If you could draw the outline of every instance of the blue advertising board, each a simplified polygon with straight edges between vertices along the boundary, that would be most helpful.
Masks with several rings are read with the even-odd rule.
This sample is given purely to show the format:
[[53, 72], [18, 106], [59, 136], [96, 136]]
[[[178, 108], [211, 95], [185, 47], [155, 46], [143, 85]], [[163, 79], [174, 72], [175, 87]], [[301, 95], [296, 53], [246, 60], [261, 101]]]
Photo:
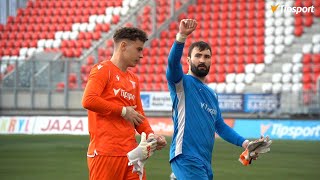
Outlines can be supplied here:
[[221, 111], [224, 112], [242, 112], [243, 110], [243, 95], [241, 94], [219, 94], [218, 96], [219, 102], [219, 106]]
[[275, 94], [245, 94], [244, 97], [244, 112], [252, 113], [255, 112], [272, 112], [279, 108], [280, 104], [279, 102], [280, 100], [279, 95]]
[[142, 105], [145, 111], [171, 111], [172, 109], [172, 104], [169, 92], [141, 92], [140, 96], [141, 96]]
[[150, 94], [143, 94], [143, 93], [139, 96], [141, 96], [142, 106], [147, 109], [150, 108]]
[[315, 140], [320, 141], [320, 120], [312, 120], [314, 121], [306, 120], [262, 120], [236, 119], [234, 125], [234, 130], [238, 132], [238, 133], [246, 138], [258, 138], [262, 135], [267, 135], [272, 139], [300, 140]]

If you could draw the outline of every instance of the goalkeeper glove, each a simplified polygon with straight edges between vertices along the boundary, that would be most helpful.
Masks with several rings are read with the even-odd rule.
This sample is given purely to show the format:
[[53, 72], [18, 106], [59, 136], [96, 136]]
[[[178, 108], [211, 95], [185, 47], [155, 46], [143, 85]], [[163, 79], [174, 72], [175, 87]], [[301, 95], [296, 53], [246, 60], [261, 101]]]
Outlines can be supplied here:
[[259, 139], [254, 141], [249, 142], [249, 143], [246, 149], [240, 156], [239, 160], [243, 165], [248, 166], [250, 163], [251, 165], [252, 160], [257, 158], [259, 154], [264, 153], [266, 153], [270, 151], [270, 146], [272, 142], [269, 138], [268, 135], [265, 139], [263, 136]]
[[129, 161], [135, 161], [133, 162], [140, 160], [144, 160], [151, 156], [153, 153], [152, 149], [155, 145], [156, 144], [156, 140], [151, 140], [148, 142], [146, 138], [146, 135], [143, 131], [141, 135], [141, 140], [139, 145], [134, 149], [131, 151], [127, 153], [127, 158], [128, 156]]
[[157, 140], [154, 134], [152, 133], [151, 133], [148, 135], [147, 142], [152, 142], [152, 145], [150, 147], [151, 152], [154, 152], [156, 150], [157, 146], [158, 145]]
[[136, 173], [135, 172], [139, 175], [139, 179], [142, 180], [143, 177], [144, 167], [145, 164], [147, 159], [145, 160], [139, 160], [133, 164], [132, 163], [133, 167], [132, 173]]
[[154, 134], [150, 134], [148, 139], [146, 139], [146, 135], [143, 131], [141, 134], [141, 140], [139, 146], [134, 149], [128, 153], [127, 152], [127, 156], [129, 160], [128, 166], [134, 165], [133, 166], [133, 168], [132, 173], [137, 172], [139, 175], [140, 180], [142, 179], [143, 175], [144, 165], [148, 157], [149, 158], [153, 154], [156, 148], [157, 144], [157, 142], [155, 138], [152, 138], [152, 135]]

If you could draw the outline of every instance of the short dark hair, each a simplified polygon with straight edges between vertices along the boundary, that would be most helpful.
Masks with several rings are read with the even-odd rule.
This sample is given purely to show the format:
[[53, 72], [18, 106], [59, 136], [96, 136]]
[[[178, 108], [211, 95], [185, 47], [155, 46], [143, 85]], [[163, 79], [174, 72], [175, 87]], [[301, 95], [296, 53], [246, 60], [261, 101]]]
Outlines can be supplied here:
[[148, 40], [147, 35], [144, 31], [138, 28], [132, 27], [124, 27], [117, 29], [113, 36], [114, 43], [115, 42], [117, 42], [122, 39], [128, 39], [134, 41], [138, 40], [137, 39], [143, 42], [146, 42]]
[[209, 44], [203, 41], [198, 41], [193, 43], [192, 43], [189, 48], [188, 53], [188, 57], [191, 57], [191, 54], [192, 50], [196, 47], [198, 47], [200, 51], [202, 51], [208, 49], [210, 50], [211, 56], [212, 54], [211, 48]]

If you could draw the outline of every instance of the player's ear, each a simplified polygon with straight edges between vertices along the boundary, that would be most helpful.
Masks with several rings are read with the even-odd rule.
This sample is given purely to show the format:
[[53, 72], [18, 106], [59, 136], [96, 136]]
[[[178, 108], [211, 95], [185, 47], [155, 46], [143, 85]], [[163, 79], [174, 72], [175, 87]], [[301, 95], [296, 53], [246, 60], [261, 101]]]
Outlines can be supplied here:
[[127, 45], [127, 42], [125, 41], [121, 41], [120, 44], [120, 48], [121, 50], [125, 50]]

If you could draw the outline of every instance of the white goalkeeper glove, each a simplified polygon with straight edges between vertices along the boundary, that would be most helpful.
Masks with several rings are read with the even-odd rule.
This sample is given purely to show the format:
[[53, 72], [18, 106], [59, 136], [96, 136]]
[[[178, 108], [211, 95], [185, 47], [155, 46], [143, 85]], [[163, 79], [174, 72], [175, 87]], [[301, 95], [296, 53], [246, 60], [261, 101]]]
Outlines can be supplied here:
[[248, 166], [250, 163], [251, 165], [252, 160], [257, 158], [259, 154], [266, 153], [270, 151], [270, 146], [272, 143], [268, 136], [265, 139], [262, 135], [261, 138], [254, 141], [250, 141], [246, 149], [240, 156], [239, 160], [243, 165]]
[[151, 151], [153, 155], [153, 151], [154, 153], [156, 149], [158, 144], [157, 141], [157, 139], [156, 139], [154, 134], [152, 133], [151, 133], [148, 135], [147, 142], [152, 142], [152, 144], [150, 148], [151, 148]]
[[147, 159], [143, 160], [139, 160], [133, 164], [132, 163], [133, 167], [132, 173], [137, 173], [139, 175], [139, 179], [142, 180], [143, 176], [144, 168], [145, 162], [146, 164]]
[[254, 151], [256, 153], [261, 154], [266, 153], [270, 151], [270, 147], [272, 143], [272, 139], [271, 141], [270, 138], [267, 136], [264, 141], [265, 141], [264, 143], [257, 147]]
[[129, 161], [133, 161], [134, 162], [138, 160], [144, 160], [151, 156], [153, 154], [154, 146], [156, 146], [156, 140], [151, 139], [149, 142], [148, 142], [146, 138], [146, 135], [143, 131], [141, 134], [141, 139], [140, 143], [136, 148], [131, 151], [127, 153], [127, 158], [128, 156]]
[[128, 153], [127, 152], [127, 156], [129, 160], [128, 166], [134, 165], [132, 173], [136, 172], [139, 174], [140, 180], [142, 179], [143, 175], [143, 173], [144, 165], [148, 157], [149, 158], [153, 154], [156, 148], [157, 143], [156, 139], [152, 138], [152, 135], [154, 134], [150, 134], [148, 140], [146, 139], [146, 135], [143, 131], [141, 134], [141, 140], [139, 145], [134, 149]]

